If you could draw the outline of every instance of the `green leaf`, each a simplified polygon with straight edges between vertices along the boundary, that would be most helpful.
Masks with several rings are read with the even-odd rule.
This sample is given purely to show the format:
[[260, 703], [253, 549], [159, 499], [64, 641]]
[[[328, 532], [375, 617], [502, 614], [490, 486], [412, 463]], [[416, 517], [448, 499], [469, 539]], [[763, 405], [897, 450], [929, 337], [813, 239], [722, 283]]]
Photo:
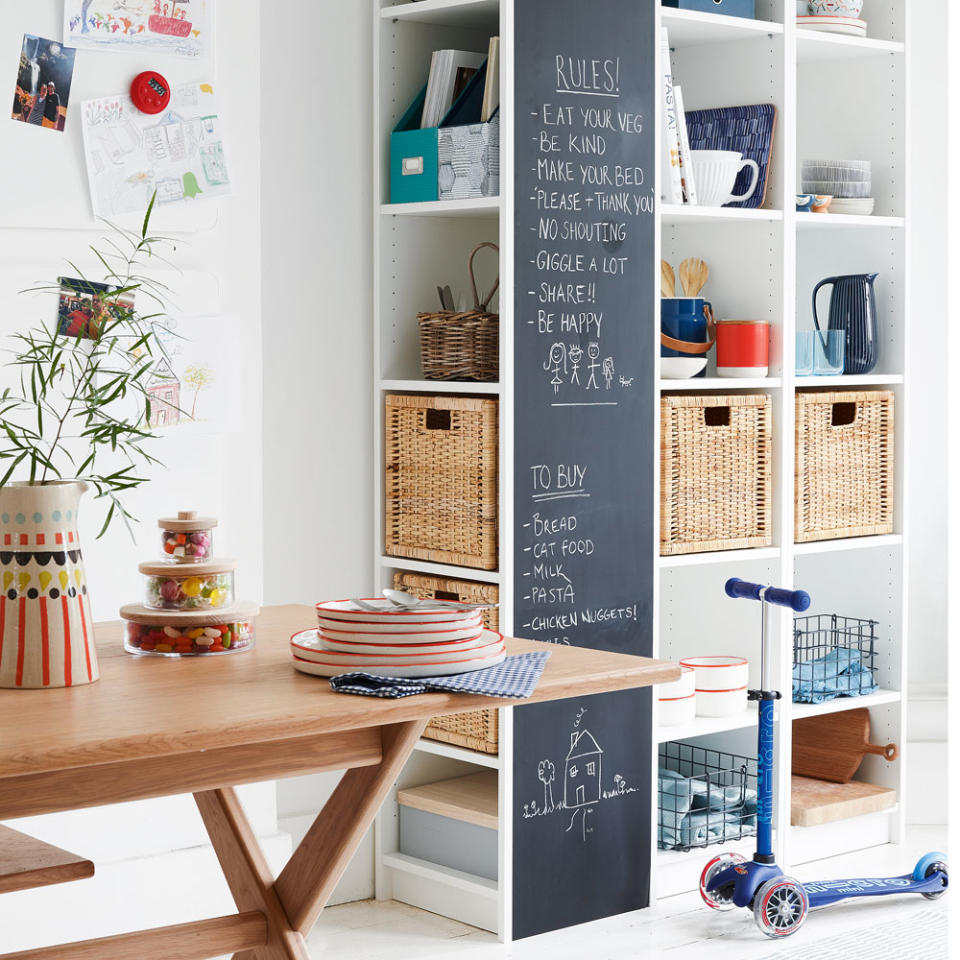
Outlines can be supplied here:
[[156, 189], [150, 199], [143, 223], [141, 235], [141, 239], [146, 239], [148, 232], [149, 224], [157, 195]]

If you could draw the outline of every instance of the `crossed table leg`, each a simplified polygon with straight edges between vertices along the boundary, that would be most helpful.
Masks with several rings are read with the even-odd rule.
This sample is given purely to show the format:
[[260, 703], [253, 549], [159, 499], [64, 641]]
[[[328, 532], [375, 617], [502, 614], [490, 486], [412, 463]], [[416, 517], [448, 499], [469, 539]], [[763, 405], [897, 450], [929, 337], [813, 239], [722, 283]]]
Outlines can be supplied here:
[[232, 787], [202, 790], [193, 794], [239, 912], [235, 915], [123, 935], [2, 955], [2, 960], [166, 960], [174, 953], [180, 960], [204, 960], [233, 950], [233, 960], [310, 960], [303, 937], [311, 929], [426, 726], [428, 720], [416, 720], [380, 727], [382, 757], [379, 764], [349, 768], [277, 880], [272, 877], [261, 849]]

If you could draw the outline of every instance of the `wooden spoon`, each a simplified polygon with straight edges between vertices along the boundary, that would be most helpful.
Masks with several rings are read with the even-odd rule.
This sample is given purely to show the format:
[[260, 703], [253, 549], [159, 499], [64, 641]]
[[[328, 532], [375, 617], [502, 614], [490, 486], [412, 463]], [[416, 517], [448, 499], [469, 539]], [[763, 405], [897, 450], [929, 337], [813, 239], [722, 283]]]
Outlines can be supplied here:
[[676, 283], [674, 271], [671, 265], [666, 260], [661, 260], [661, 296], [665, 298], [671, 298], [676, 296]]
[[703, 260], [694, 258], [687, 258], [679, 265], [679, 277], [686, 297], [698, 297], [709, 277], [709, 269]]

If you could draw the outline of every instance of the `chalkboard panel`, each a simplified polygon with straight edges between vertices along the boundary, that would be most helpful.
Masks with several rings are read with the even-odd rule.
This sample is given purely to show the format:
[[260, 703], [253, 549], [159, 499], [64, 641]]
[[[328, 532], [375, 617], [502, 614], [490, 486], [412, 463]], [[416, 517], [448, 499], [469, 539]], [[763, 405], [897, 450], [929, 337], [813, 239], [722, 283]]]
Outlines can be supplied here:
[[[515, 126], [516, 190], [515, 213], [515, 634], [540, 640], [645, 655], [651, 654], [656, 373], [654, 169], [655, 159], [655, 3], [636, 0], [525, 0], [515, 5]], [[649, 897], [651, 728], [649, 691], [625, 691], [516, 710], [514, 762], [514, 936], [518, 938], [646, 906]]]

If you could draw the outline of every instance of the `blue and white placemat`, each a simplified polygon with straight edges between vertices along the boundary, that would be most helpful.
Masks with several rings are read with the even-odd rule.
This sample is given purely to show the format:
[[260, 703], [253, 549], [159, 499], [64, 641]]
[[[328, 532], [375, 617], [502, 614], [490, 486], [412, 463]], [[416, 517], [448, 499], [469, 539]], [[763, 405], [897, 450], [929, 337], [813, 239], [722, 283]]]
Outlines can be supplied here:
[[330, 678], [329, 683], [335, 692], [387, 698], [398, 698], [430, 692], [452, 692], [518, 699], [524, 699], [533, 694], [551, 651], [538, 651], [506, 657], [498, 666], [451, 676], [418, 678], [414, 679], [381, 677], [359, 672], [347, 673]]

